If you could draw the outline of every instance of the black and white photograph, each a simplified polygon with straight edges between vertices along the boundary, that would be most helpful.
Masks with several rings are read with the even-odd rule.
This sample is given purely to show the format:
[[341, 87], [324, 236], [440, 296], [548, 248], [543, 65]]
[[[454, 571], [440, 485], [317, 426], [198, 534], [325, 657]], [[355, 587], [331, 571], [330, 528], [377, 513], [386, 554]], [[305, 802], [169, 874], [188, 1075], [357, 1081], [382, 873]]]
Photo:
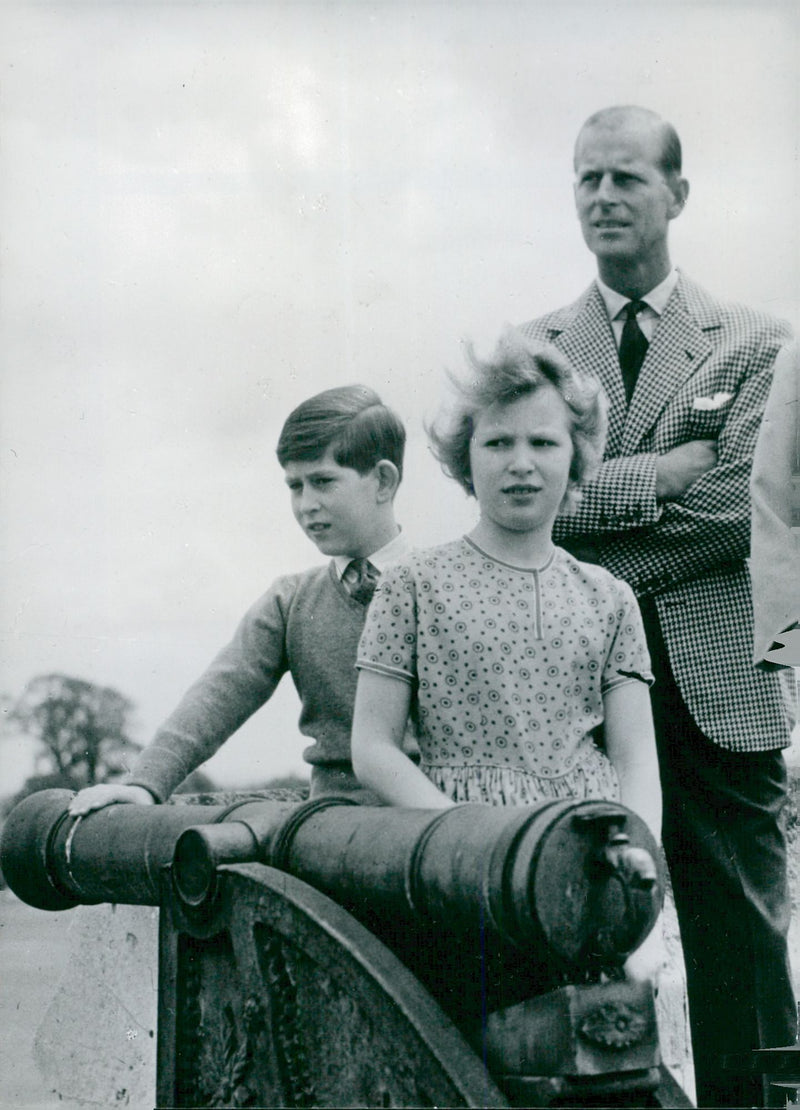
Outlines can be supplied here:
[[800, 16], [795, 2], [503, 0], [0, 0], [0, 1023], [0, 1110], [183, 1107], [787, 1107], [800, 1100]]

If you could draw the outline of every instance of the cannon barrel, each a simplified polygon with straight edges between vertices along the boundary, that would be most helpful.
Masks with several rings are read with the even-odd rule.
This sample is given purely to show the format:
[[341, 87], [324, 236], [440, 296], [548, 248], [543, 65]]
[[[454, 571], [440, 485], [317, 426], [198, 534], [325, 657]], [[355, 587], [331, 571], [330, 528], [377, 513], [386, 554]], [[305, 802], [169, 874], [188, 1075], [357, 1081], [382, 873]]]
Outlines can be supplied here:
[[247, 799], [226, 807], [116, 805], [77, 819], [67, 814], [70, 792], [50, 789], [25, 799], [8, 818], [0, 847], [3, 872], [18, 897], [42, 909], [105, 901], [158, 905], [164, 868], [171, 864], [174, 890], [188, 913], [199, 913], [214, 900], [218, 866], [254, 860], [291, 873], [331, 897], [363, 920], [442, 922], [452, 932], [486, 931], [508, 945], [545, 950], [570, 967], [620, 961], [640, 944], [655, 923], [664, 893], [656, 845], [644, 822], [620, 804], [592, 801], [560, 801], [519, 808], [466, 805], [435, 811], [355, 805], [342, 798], [326, 797], [305, 804]]

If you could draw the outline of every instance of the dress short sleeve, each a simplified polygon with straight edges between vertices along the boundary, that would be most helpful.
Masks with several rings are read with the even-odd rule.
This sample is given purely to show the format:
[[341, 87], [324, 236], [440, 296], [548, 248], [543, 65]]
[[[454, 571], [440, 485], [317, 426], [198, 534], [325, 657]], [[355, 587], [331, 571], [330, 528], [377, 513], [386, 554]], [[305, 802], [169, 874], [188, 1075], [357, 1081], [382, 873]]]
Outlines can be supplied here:
[[413, 685], [417, 680], [417, 625], [416, 590], [411, 567], [397, 564], [383, 573], [368, 610], [364, 628], [359, 644], [356, 668], [388, 675]]
[[601, 682], [601, 694], [617, 686], [631, 681], [642, 681], [651, 687], [654, 681], [640, 609], [632, 590], [627, 583], [617, 579], [615, 583], [615, 608], [609, 619], [614, 629], [606, 659]]

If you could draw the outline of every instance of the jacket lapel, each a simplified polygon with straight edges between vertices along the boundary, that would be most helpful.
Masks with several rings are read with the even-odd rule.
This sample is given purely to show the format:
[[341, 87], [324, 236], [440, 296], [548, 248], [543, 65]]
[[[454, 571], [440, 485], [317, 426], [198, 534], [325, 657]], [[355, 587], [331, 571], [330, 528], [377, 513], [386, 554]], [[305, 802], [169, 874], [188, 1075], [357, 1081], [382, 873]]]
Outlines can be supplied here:
[[716, 320], [709, 317], [701, 322], [687, 310], [687, 292], [691, 298], [692, 290], [688, 289], [686, 280], [681, 276], [657, 326], [641, 370], [626, 418], [620, 448], [622, 454], [633, 454], [657, 420], [662, 410], [682, 385], [696, 370], [713, 349], [704, 329], [718, 326]]
[[580, 300], [576, 302], [570, 314], [566, 316], [563, 328], [558, 335], [558, 345], [575, 367], [590, 373], [600, 381], [609, 403], [606, 457], [619, 455], [626, 415], [626, 403], [615, 341], [604, 303], [597, 287], [594, 283]]

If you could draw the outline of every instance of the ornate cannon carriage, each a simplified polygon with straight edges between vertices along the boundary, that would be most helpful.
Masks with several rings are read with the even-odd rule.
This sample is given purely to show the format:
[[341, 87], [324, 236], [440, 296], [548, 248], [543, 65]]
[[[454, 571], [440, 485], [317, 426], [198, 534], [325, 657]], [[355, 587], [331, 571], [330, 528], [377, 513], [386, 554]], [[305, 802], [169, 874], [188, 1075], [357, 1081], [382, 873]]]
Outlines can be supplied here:
[[157, 1106], [691, 1106], [660, 1061], [652, 990], [622, 978], [622, 963], [652, 929], [661, 905], [664, 885], [655, 844], [642, 820], [618, 804], [568, 800], [520, 810], [468, 805], [437, 811], [361, 807], [335, 796], [304, 803], [248, 797], [227, 806], [115, 806], [76, 820], [68, 815], [69, 792], [56, 790], [34, 794], [15, 809], [4, 827], [1, 866], [15, 894], [41, 909], [62, 910], [81, 903], [118, 902], [160, 906]]

